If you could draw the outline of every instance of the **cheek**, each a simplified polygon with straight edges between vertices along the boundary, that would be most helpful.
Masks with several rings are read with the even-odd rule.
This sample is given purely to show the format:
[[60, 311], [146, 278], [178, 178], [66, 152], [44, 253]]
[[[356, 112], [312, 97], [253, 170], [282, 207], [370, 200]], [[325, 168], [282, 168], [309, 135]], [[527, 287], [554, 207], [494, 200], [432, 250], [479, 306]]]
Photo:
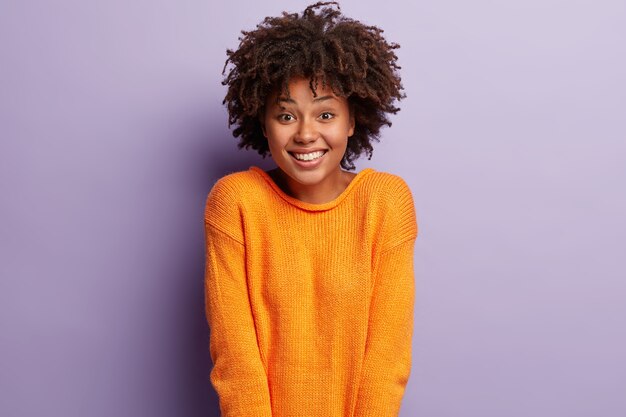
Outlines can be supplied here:
[[266, 134], [265, 136], [267, 140], [268, 144], [270, 148], [274, 147], [274, 148], [282, 146], [287, 142], [288, 142], [289, 134], [285, 129], [278, 128], [271, 125], [266, 125]]
[[333, 132], [333, 141], [338, 145], [347, 146], [348, 139], [352, 134], [351, 127], [348, 125], [342, 125], [336, 127]]

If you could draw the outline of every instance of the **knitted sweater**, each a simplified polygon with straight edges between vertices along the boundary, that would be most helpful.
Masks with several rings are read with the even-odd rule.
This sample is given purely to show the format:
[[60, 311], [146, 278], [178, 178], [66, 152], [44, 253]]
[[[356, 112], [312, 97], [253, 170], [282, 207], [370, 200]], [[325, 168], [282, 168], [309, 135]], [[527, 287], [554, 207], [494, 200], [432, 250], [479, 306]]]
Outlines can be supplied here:
[[321, 204], [303, 202], [284, 193], [268, 174], [259, 167], [251, 166], [248, 170], [227, 174], [215, 183], [207, 197], [205, 211], [205, 305], [210, 334], [209, 351], [214, 364], [209, 378], [218, 395], [223, 417], [374, 417], [397, 416], [410, 372], [413, 326], [414, 292], [413, 252], [418, 229], [411, 190], [401, 177], [367, 168], [357, 173], [345, 190], [333, 201]]

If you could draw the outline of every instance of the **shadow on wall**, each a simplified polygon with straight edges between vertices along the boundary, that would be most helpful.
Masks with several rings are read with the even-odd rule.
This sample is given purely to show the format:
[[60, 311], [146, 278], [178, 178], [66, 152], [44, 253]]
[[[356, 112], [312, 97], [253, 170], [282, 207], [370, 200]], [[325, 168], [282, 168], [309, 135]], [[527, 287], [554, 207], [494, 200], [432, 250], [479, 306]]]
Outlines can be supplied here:
[[[205, 314], [204, 283], [204, 251], [202, 251], [202, 257], [198, 259], [189, 259], [185, 261], [189, 269], [190, 282], [194, 282], [185, 302], [194, 318], [187, 323], [187, 332], [188, 347], [185, 351], [191, 353], [185, 360], [185, 368], [189, 371], [188, 380], [191, 384], [188, 393], [189, 404], [194, 404], [185, 415], [195, 417], [220, 416], [219, 399], [210, 381], [210, 372], [213, 366], [209, 349], [210, 332]], [[220, 178], [230, 173], [249, 169], [252, 164], [267, 170], [275, 166], [270, 156], [263, 158], [254, 150], [237, 149], [238, 138], [233, 137], [231, 132], [226, 128], [227, 124], [224, 113], [213, 115], [203, 129], [198, 129], [195, 135], [200, 135], [186, 142], [200, 144], [201, 151], [193, 150], [188, 159], [193, 165], [196, 176], [195, 181], [201, 197], [201, 209], [203, 210], [207, 195], [215, 182]]]

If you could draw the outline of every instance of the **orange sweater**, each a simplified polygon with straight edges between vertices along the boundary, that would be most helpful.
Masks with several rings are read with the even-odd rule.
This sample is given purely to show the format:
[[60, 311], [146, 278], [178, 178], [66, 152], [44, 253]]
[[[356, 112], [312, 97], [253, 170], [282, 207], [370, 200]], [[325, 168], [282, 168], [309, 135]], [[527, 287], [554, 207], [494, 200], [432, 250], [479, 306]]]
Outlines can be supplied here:
[[251, 166], [248, 170], [228, 174], [217, 181], [207, 196], [205, 211], [206, 258], [205, 285], [206, 315], [211, 332], [209, 349], [214, 365], [209, 378], [218, 395], [223, 417], [374, 417], [397, 416], [410, 372], [413, 325], [414, 291], [413, 251], [418, 228], [411, 191], [401, 177], [367, 168], [359, 172], [340, 196], [328, 203], [314, 204], [295, 199], [282, 191], [269, 175], [259, 167]]

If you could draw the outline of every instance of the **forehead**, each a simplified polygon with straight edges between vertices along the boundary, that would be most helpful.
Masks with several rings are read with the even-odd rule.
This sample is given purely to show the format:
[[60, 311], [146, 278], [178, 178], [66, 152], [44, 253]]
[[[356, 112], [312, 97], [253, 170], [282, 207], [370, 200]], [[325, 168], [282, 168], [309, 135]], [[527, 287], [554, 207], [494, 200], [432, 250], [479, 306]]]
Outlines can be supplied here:
[[268, 104], [308, 102], [312, 102], [316, 103], [321, 102], [341, 102], [346, 100], [345, 97], [337, 96], [328, 83], [326, 86], [320, 78], [311, 82], [311, 78], [299, 77], [293, 77], [287, 82], [286, 86], [282, 85], [273, 88], [267, 98]]

